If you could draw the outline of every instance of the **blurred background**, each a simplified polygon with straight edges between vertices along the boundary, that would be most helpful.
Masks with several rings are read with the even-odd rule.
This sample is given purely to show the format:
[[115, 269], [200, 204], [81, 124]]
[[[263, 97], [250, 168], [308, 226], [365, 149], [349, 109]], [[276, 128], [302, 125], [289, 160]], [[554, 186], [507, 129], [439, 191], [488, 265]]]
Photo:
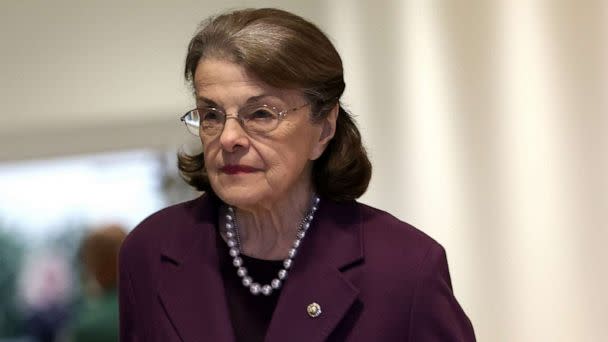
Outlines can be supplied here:
[[[122, 236], [148, 215], [164, 206], [198, 196], [181, 182], [176, 171], [175, 151], [197, 147], [177, 118], [194, 105], [181, 74], [187, 45], [200, 19], [230, 8], [272, 6], [290, 10], [315, 22], [332, 38], [343, 58], [347, 88], [343, 101], [357, 118], [375, 169], [370, 188], [361, 201], [388, 211], [428, 233], [446, 247], [456, 296], [473, 322], [479, 341], [608, 341], [605, 309], [608, 305], [608, 101], [608, 5], [601, 1], [353, 1], [349, 0], [251, 1], [150, 1], [3, 0], [0, 9], [0, 341], [72, 341], [92, 310], [112, 307], [111, 291], [104, 291], [102, 278], [111, 285], [113, 279], [95, 255], [110, 263]], [[90, 240], [105, 251], [89, 251]]]

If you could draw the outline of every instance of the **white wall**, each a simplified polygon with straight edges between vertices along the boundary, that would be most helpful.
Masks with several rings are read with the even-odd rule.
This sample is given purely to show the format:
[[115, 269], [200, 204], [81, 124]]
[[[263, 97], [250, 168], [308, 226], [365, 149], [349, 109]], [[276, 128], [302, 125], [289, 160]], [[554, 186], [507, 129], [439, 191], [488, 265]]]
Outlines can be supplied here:
[[608, 87], [606, 7], [599, 2], [562, 1], [543, 5], [535, 1], [459, 2], [399, 1], [233, 1], [225, 2], [183, 1], [119, 1], [76, 2], [8, 1], [0, 3], [0, 25], [2, 90], [0, 94], [0, 161], [136, 147], [172, 148], [189, 139], [176, 118], [191, 106], [181, 74], [186, 45], [199, 20], [216, 11], [230, 7], [280, 5], [318, 23], [334, 40], [345, 61], [347, 88], [344, 101], [357, 116], [375, 167], [371, 188], [362, 200], [387, 210], [425, 230], [447, 248], [456, 294], [472, 319], [480, 341], [603, 341], [608, 339], [604, 310], [608, 303], [608, 259], [603, 246], [608, 239], [608, 119], [605, 100]]
[[[177, 118], [192, 106], [188, 89], [183, 81], [182, 70], [187, 45], [199, 22], [204, 18], [227, 8], [253, 6], [260, 3], [255, 1], [88, 1], [59, 0], [50, 2], [9, 0], [0, 2], [0, 40], [2, 44], [0, 58], [0, 73], [2, 80], [0, 99], [0, 160], [10, 160], [105, 150], [117, 150], [132, 147], [166, 147], [178, 145], [183, 139], [183, 130]], [[324, 15], [315, 1], [274, 1], [320, 22]]]

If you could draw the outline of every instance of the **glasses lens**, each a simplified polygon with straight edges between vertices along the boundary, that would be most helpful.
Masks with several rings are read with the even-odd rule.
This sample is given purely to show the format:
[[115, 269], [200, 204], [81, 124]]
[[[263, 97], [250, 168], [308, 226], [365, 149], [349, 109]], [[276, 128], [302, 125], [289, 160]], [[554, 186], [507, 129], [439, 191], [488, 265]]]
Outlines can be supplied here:
[[196, 110], [192, 110], [182, 117], [182, 120], [185, 124], [188, 131], [194, 135], [199, 135], [199, 115], [197, 111]]
[[278, 123], [279, 116], [277, 111], [273, 108], [266, 106], [263, 106], [246, 109], [241, 113], [241, 117], [248, 131], [264, 133], [272, 130], [277, 127]]
[[210, 135], [215, 134], [220, 131], [223, 127], [225, 120], [225, 115], [217, 109], [213, 108], [201, 108], [196, 110], [199, 113], [200, 119], [201, 130], [206, 134]]

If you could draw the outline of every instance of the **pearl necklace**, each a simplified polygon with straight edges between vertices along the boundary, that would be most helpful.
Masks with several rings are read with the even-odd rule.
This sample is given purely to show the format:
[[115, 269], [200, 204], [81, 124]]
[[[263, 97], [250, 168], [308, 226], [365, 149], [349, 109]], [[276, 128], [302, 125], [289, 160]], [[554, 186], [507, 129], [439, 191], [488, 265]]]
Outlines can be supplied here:
[[320, 199], [314, 194], [311, 207], [309, 211], [304, 217], [299, 225], [295, 240], [292, 247], [288, 252], [288, 256], [283, 262], [283, 267], [278, 271], [277, 276], [272, 280], [270, 284], [260, 284], [254, 281], [243, 264], [243, 260], [240, 256], [241, 252], [239, 233], [233, 206], [228, 206], [228, 212], [225, 216], [226, 220], [225, 229], [226, 227], [227, 244], [229, 248], [229, 253], [233, 260], [233, 264], [237, 269], [237, 274], [242, 280], [242, 284], [254, 295], [258, 295], [261, 293], [267, 296], [271, 295], [274, 290], [278, 290], [287, 277], [288, 271], [292, 266], [293, 260], [304, 237], [314, 217], [314, 214], [317, 210]]

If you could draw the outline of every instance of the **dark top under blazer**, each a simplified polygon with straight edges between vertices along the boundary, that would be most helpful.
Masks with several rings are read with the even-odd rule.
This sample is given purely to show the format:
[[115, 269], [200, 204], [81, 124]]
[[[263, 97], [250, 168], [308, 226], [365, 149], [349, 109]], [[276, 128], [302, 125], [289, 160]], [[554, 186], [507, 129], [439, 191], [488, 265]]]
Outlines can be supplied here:
[[[472, 325], [453, 295], [444, 248], [424, 233], [384, 212], [356, 202], [337, 203], [323, 199], [312, 225], [299, 250], [284, 286], [266, 336], [267, 342], [376, 341], [475, 341]], [[197, 199], [161, 210], [143, 221], [126, 239], [121, 250], [119, 288], [121, 341], [170, 342], [233, 341], [234, 337], [226, 302], [226, 295], [219, 269], [217, 239], [218, 200], [205, 195]], [[314, 301], [321, 306], [322, 314], [314, 319], [307, 314], [307, 306]]]

